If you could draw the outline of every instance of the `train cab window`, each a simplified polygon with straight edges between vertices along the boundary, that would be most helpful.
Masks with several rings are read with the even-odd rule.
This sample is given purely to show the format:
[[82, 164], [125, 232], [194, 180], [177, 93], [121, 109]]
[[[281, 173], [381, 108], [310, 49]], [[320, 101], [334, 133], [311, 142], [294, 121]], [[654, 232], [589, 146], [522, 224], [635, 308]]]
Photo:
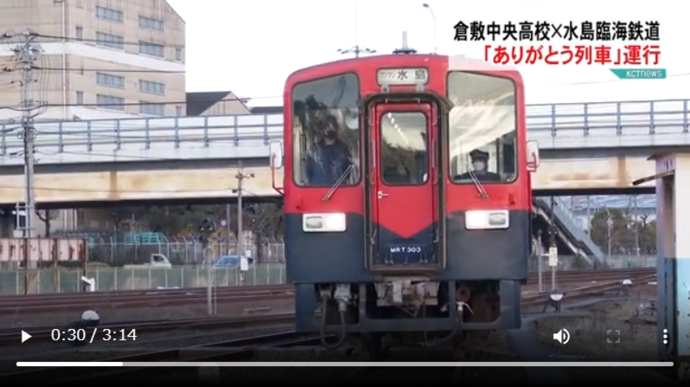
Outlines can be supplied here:
[[358, 101], [360, 92], [359, 81], [355, 74], [344, 74], [296, 84], [292, 91], [292, 130], [293, 174], [296, 185], [312, 187], [330, 187], [338, 183], [343, 186], [354, 185], [359, 182], [360, 170], [360, 135]]
[[428, 179], [429, 162], [428, 157], [428, 123], [427, 118], [422, 112], [389, 112], [380, 117], [381, 154], [380, 171], [382, 182], [387, 185], [413, 185], [424, 184]]
[[516, 85], [511, 79], [492, 75], [456, 71], [448, 75], [448, 97], [453, 104], [449, 117], [449, 150], [450, 178], [455, 184], [472, 183], [476, 180], [486, 183], [502, 183], [515, 181], [517, 173], [517, 140]]

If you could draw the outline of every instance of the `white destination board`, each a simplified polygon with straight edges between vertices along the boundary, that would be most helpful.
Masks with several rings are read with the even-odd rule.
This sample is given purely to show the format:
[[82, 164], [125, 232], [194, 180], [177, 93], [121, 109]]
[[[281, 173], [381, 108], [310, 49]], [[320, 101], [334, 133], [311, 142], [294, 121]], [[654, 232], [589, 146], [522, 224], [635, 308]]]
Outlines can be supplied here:
[[377, 81], [379, 85], [406, 85], [425, 84], [428, 82], [429, 76], [428, 70], [424, 68], [390, 68], [388, 69], [380, 69], [377, 73]]

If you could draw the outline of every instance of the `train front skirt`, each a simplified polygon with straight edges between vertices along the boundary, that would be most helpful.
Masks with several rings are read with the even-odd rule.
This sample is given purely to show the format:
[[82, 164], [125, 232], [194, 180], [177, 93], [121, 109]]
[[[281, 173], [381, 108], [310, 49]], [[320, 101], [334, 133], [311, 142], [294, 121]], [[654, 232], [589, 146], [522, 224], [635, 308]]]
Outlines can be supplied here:
[[[296, 330], [302, 332], [342, 332], [344, 321], [347, 332], [356, 333], [379, 332], [432, 332], [457, 330], [459, 326], [465, 331], [515, 329], [521, 327], [521, 283], [517, 280], [501, 280], [496, 283], [500, 300], [492, 314], [496, 318], [483, 318], [477, 314], [488, 314], [478, 306], [472, 309], [472, 303], [457, 299], [463, 294], [458, 292], [457, 282], [440, 282], [438, 291], [443, 297], [437, 298], [438, 302], [429, 302], [424, 307], [416, 308], [411, 304], [380, 306], [381, 297], [377, 294], [375, 284], [344, 285], [340, 287], [340, 299], [347, 298], [348, 304], [344, 319], [338, 318], [338, 303], [324, 304], [319, 292], [313, 284], [297, 284], [295, 291]], [[349, 289], [350, 295], [342, 295], [343, 289]], [[390, 287], [398, 285], [389, 283], [378, 285]], [[434, 312], [427, 315], [427, 310]]]

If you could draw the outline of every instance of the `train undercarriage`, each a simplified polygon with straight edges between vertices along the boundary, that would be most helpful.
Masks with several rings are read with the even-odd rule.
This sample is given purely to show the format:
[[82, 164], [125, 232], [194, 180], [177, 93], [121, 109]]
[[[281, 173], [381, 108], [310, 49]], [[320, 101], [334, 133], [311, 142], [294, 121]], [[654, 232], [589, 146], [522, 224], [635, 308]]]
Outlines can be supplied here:
[[[421, 277], [389, 277], [375, 283], [349, 284], [297, 284], [296, 307], [297, 330], [307, 332], [319, 332], [322, 337], [322, 343], [326, 348], [335, 349], [354, 339], [360, 339], [364, 349], [377, 357], [386, 352], [387, 343], [425, 347], [451, 347], [461, 353], [469, 338], [478, 336], [494, 330], [516, 328], [520, 326], [520, 281], [504, 280], [462, 281], [434, 281]], [[327, 336], [334, 336], [336, 340], [327, 340]]]

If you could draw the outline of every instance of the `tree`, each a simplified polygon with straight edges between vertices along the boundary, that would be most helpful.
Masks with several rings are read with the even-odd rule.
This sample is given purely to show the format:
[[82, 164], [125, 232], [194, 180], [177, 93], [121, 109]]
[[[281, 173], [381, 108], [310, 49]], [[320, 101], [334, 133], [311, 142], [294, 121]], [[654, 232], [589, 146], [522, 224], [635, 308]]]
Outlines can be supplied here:
[[157, 232], [171, 236], [181, 236], [188, 233], [198, 225], [204, 215], [209, 213], [216, 214], [216, 209], [197, 208], [190, 206], [156, 206], [148, 209], [145, 213], [141, 214], [140, 226], [148, 231]]
[[657, 230], [657, 225], [656, 220], [648, 221], [648, 216], [643, 216], [639, 224], [639, 234], [640, 254], [656, 254]]
[[625, 217], [622, 211], [618, 209], [604, 209], [596, 210], [591, 219], [590, 236], [595, 243], [602, 248], [607, 255], [616, 254], [621, 244], [621, 240], [627, 226]]
[[49, 210], [36, 210], [35, 212], [39, 220], [41, 220], [44, 224], [45, 233], [45, 237], [48, 238], [51, 236], [51, 220], [57, 216], [58, 212]]
[[648, 216], [640, 216], [639, 219], [632, 217], [629, 211], [618, 209], [611, 209], [604, 208], [597, 209], [591, 219], [590, 228], [590, 236], [595, 243], [608, 255], [627, 254], [655, 254], [656, 250], [656, 221], [648, 221]]
[[252, 230], [259, 238], [263, 237], [266, 238], [277, 239], [281, 237], [284, 226], [284, 221], [282, 208], [278, 204], [272, 203], [265, 203], [261, 204], [253, 204], [247, 207], [245, 210], [251, 217], [250, 221], [252, 225]]

